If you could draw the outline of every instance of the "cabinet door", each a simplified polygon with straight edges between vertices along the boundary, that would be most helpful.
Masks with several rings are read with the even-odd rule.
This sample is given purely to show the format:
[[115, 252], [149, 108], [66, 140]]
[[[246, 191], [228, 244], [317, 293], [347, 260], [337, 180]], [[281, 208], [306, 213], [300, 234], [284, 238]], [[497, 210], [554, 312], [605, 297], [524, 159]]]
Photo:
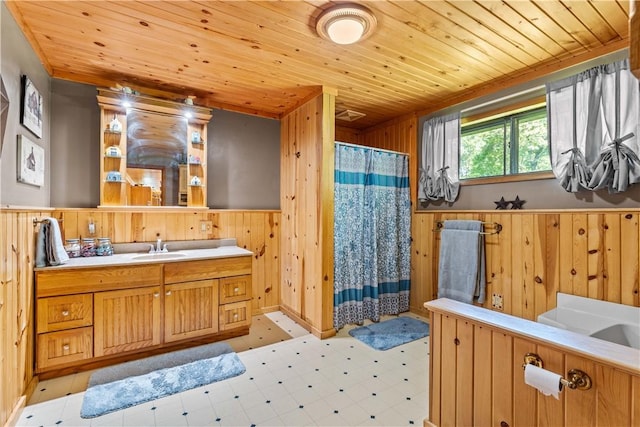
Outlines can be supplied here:
[[160, 286], [123, 290], [94, 293], [94, 353], [95, 357], [114, 354], [136, 350], [160, 344]]
[[170, 342], [218, 333], [218, 279], [212, 279], [204, 280], [174, 284], [165, 286], [165, 342]]

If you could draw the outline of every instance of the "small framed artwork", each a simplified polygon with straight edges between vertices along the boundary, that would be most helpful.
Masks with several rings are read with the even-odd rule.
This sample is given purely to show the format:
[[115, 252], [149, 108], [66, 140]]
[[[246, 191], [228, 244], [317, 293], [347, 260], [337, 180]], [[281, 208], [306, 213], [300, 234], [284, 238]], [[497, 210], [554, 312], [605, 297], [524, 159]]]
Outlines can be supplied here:
[[0, 157], [1, 157], [4, 138], [7, 123], [9, 106], [9, 98], [1, 74], [0, 75]]
[[44, 164], [45, 162], [44, 149], [23, 135], [18, 135], [17, 163], [17, 181], [36, 186], [42, 186], [44, 183]]
[[21, 123], [35, 135], [40, 139], [42, 136], [42, 125], [43, 111], [42, 96], [28, 77], [25, 74], [22, 79], [21, 119]]

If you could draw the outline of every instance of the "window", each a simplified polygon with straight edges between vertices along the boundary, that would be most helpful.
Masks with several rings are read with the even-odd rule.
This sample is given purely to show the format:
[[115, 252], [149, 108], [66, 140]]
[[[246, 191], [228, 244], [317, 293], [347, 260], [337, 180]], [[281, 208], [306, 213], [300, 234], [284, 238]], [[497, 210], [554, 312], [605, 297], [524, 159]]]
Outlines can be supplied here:
[[478, 178], [506, 176], [551, 170], [547, 132], [547, 125], [546, 106], [532, 110], [511, 114], [498, 118], [481, 121], [477, 121], [462, 125], [460, 145], [460, 164], [459, 175], [461, 180]]

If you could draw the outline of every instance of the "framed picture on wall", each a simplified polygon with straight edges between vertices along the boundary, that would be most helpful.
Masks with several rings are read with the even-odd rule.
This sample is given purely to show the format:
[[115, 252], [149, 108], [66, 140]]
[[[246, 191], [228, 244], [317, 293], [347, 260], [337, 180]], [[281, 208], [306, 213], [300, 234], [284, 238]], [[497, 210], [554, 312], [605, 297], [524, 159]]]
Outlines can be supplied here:
[[17, 181], [36, 186], [42, 186], [44, 183], [44, 170], [45, 154], [44, 149], [23, 135], [18, 135], [17, 163]]
[[1, 157], [5, 131], [6, 129], [8, 115], [9, 105], [9, 99], [1, 74], [0, 75], [0, 157]]
[[25, 74], [22, 78], [21, 120], [21, 123], [35, 135], [40, 139], [42, 136], [42, 128], [43, 110], [42, 97], [30, 79]]

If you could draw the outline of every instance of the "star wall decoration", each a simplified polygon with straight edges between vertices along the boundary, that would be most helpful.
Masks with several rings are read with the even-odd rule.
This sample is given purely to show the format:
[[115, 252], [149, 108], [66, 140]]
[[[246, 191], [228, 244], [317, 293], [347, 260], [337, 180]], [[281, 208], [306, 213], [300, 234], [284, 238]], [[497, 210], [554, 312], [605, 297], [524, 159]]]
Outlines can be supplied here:
[[504, 197], [500, 197], [502, 198], [498, 201], [494, 201], [494, 202], [496, 205], [496, 209], [502, 210], [507, 209], [508, 206], [510, 202], [509, 201], [505, 201]]
[[517, 197], [516, 195], [516, 199], [510, 202], [512, 206], [511, 209], [522, 209], [522, 207], [526, 201], [527, 200], [520, 200], [518, 195]]

